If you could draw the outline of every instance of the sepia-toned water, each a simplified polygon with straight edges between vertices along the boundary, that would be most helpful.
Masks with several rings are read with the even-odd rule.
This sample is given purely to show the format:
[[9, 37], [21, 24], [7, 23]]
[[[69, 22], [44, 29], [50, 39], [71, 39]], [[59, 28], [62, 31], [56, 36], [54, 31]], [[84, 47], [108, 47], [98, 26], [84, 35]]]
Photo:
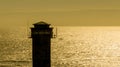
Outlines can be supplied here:
[[[56, 38], [51, 39], [52, 43], [51, 41], [51, 67], [120, 67], [120, 27], [113, 27], [107, 26], [109, 27], [98, 26], [100, 27], [94, 26], [72, 26], [58, 26], [58, 33]], [[32, 67], [32, 48], [32, 44], [31, 40], [28, 35], [28, 29], [25, 28], [27, 27], [13, 27], [8, 29], [6, 28], [1, 28], [0, 31], [0, 67]]]

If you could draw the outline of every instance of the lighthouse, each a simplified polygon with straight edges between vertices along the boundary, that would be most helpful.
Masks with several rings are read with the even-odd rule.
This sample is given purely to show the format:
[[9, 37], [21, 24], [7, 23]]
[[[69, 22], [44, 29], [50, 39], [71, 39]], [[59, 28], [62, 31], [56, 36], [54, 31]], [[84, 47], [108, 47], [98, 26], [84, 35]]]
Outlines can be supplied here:
[[31, 32], [32, 44], [32, 53], [33, 67], [51, 67], [51, 55], [50, 57], [51, 50], [50, 52], [51, 48], [50, 50], [51, 43], [51, 39], [53, 34], [52, 29], [53, 31], [53, 28], [49, 26], [51, 25], [43, 21], [39, 21], [41, 22], [36, 22], [38, 23], [32, 24], [35, 26], [31, 28]]

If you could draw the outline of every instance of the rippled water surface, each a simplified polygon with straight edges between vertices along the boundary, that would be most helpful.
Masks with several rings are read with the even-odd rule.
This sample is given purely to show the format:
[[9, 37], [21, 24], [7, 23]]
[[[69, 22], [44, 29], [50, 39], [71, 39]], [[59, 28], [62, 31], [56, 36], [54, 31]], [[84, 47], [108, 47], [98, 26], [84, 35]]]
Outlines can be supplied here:
[[[58, 34], [57, 38], [51, 39], [52, 43], [51, 44], [51, 61], [52, 67], [120, 67], [120, 27], [81, 27], [76, 27], [78, 26], [73, 27], [61, 26], [62, 27], [58, 27]], [[1, 28], [0, 31], [0, 67], [32, 67], [32, 59], [31, 54], [32, 48], [32, 43], [30, 38], [28, 38], [28, 33], [26, 27], [17, 27], [15, 28], [11, 28], [7, 29]]]

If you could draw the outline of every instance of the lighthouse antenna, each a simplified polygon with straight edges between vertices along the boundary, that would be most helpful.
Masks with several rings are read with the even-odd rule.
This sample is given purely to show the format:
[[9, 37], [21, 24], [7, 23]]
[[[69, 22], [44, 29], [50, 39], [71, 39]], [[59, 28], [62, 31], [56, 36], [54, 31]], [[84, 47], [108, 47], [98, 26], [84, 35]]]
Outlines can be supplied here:
[[57, 36], [57, 26], [56, 28], [54, 27], [55, 28], [53, 34], [53, 38], [56, 38]]
[[27, 19], [27, 37], [30, 38], [31, 37], [30, 32], [28, 28], [29, 28], [29, 21]]
[[56, 38], [58, 33], [57, 30], [57, 26], [56, 28]]

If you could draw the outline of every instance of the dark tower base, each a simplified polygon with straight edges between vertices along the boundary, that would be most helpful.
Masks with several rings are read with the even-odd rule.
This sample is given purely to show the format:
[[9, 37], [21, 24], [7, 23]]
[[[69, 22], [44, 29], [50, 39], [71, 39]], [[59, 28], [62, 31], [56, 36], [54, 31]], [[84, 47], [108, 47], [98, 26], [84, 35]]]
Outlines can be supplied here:
[[51, 43], [49, 42], [51, 41], [47, 42], [44, 41], [44, 44], [42, 40], [42, 43], [40, 38], [35, 38], [37, 39], [33, 39], [33, 44], [42, 44], [40, 45], [35, 46], [37, 45], [33, 45], [33, 67], [50, 67], [51, 66], [50, 63], [51, 63], [50, 60], [51, 62], [50, 57], [50, 45], [45, 45], [47, 44]]

